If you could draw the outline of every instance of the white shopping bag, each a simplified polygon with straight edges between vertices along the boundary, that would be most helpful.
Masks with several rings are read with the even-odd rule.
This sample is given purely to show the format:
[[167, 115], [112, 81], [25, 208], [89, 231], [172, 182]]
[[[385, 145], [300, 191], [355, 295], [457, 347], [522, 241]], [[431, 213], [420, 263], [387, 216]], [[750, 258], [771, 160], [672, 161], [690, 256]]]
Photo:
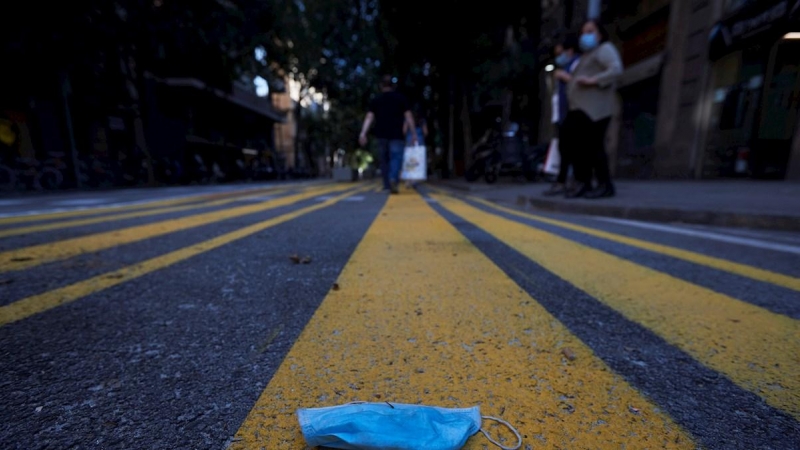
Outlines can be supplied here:
[[405, 148], [404, 153], [401, 177], [402, 180], [425, 180], [427, 172], [426, 163], [426, 147], [421, 145], [409, 146]]
[[558, 138], [553, 138], [551, 142], [543, 171], [545, 173], [553, 175], [558, 175], [560, 168], [560, 154], [558, 146]]

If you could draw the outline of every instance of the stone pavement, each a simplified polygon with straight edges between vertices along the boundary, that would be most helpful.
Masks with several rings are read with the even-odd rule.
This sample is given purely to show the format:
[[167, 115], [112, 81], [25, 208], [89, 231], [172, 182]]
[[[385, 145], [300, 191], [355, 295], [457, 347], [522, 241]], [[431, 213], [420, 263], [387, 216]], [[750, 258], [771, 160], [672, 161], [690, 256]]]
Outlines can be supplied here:
[[612, 198], [590, 200], [586, 199], [568, 199], [561, 197], [546, 197], [541, 194], [550, 186], [546, 182], [528, 183], [501, 180], [492, 186], [481, 181], [470, 184], [461, 179], [432, 181], [433, 185], [458, 191], [463, 191], [499, 203], [528, 207], [539, 211], [597, 215], [628, 219], [661, 222], [673, 222], [779, 230], [800, 231], [800, 183], [779, 181], [735, 180], [713, 181], [657, 181], [615, 180], [617, 195]]

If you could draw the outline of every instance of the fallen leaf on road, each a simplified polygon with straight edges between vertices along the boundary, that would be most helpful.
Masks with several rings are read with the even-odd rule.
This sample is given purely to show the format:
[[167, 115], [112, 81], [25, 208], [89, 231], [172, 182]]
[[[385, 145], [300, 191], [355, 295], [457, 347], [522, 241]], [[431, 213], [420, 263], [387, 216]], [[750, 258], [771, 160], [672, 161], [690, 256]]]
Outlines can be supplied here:
[[302, 265], [303, 264], [308, 264], [312, 262], [311, 257], [307, 256], [301, 260]]
[[293, 254], [295, 255], [291, 255], [290, 258], [291, 261], [296, 264], [299, 264], [301, 259], [297, 254]]
[[567, 347], [563, 349], [562, 350], [562, 355], [570, 361], [574, 361], [576, 358], [576, 356], [571, 348]]
[[44, 409], [42, 408], [44, 407], [40, 406], [36, 408], [35, 407], [35, 412], [38, 413], [39, 413]]
[[334, 283], [332, 287], [332, 290], [337, 291], [341, 288], [340, 287], [338, 283]]

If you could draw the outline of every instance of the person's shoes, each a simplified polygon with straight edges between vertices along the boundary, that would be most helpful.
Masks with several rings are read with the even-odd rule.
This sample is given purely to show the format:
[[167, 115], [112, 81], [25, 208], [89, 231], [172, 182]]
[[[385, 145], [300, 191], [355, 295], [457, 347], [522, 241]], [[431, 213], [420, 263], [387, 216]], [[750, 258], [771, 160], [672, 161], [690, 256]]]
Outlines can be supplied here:
[[392, 182], [390, 189], [390, 192], [393, 194], [399, 194], [398, 183], [396, 182]]
[[590, 199], [595, 199], [611, 197], [615, 196], [615, 190], [613, 184], [607, 183], [600, 185], [595, 189], [585, 194], [584, 197]]
[[590, 185], [585, 183], [583, 183], [578, 185], [575, 189], [567, 192], [565, 196], [567, 198], [576, 198], [583, 197], [588, 194], [591, 190]]
[[544, 192], [543, 193], [544, 196], [549, 196], [564, 195], [567, 191], [564, 185], [558, 184], [554, 184], [550, 189]]

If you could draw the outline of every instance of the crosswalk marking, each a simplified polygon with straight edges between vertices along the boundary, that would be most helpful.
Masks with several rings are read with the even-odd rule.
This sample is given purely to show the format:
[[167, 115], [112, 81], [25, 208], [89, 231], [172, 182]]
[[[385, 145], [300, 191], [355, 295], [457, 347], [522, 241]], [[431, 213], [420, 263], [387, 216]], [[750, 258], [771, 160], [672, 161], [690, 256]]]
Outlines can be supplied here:
[[605, 239], [615, 242], [635, 247], [706, 266], [756, 280], [765, 282], [794, 290], [800, 291], [800, 278], [790, 276], [731, 261], [677, 248], [633, 238], [536, 215], [526, 213], [475, 197], [469, 197], [470, 200], [502, 212], [570, 230]]
[[[355, 400], [415, 403], [452, 407], [480, 405], [483, 414], [500, 416], [518, 427], [531, 449], [543, 441], [560, 448], [618, 448], [632, 445], [630, 435], [643, 445], [655, 448], [695, 448], [690, 438], [664, 414], [605, 365], [582, 343], [416, 194], [391, 196], [345, 267], [336, 284], [311, 319], [230, 444], [229, 449], [305, 449], [295, 414], [297, 408], [340, 404]], [[484, 440], [472, 438], [465, 449], [483, 449]]]
[[46, 263], [65, 259], [82, 254], [109, 248], [204, 225], [249, 214], [258, 213], [318, 196], [320, 192], [333, 192], [342, 191], [353, 186], [326, 186], [321, 188], [254, 205], [248, 205], [184, 217], [178, 219], [164, 221], [101, 233], [50, 243], [21, 248], [0, 253], [0, 273], [30, 268]]
[[32, 210], [16, 213], [10, 213], [0, 214], [0, 225], [3, 225], [59, 219], [125, 211], [129, 211], [182, 204], [219, 199], [237, 195], [243, 195], [249, 193], [255, 193], [263, 190], [263, 188], [245, 189], [213, 194], [204, 193], [178, 196], [162, 200], [145, 200], [105, 205], [96, 207], [56, 208], [44, 210]]
[[767, 403], [800, 419], [800, 322], [603, 252], [560, 237], [480, 210], [452, 197], [437, 195], [443, 207], [510, 246], [546, 269], [621, 313], [629, 319], [647, 327], [703, 364], [728, 376], [733, 382], [765, 399]]
[[0, 306], [0, 326], [26, 318], [30, 316], [76, 300], [96, 292], [112, 287], [174, 264], [200, 254], [222, 246], [298, 217], [331, 205], [346, 198], [356, 192], [362, 191], [366, 188], [362, 187], [333, 197], [328, 201], [296, 210], [234, 231], [166, 254], [107, 273], [57, 289], [23, 299], [4, 306]]
[[[21, 235], [87, 225], [112, 221], [146, 217], [161, 214], [166, 214], [196, 209], [209, 208], [243, 201], [260, 199], [260, 201], [265, 201], [274, 198], [275, 196], [266, 197], [257, 195], [253, 196], [246, 196], [230, 198], [208, 202], [200, 202], [187, 205], [155, 208], [142, 211], [135, 211], [126, 213], [105, 215], [96, 217], [55, 222], [9, 229], [0, 229], [0, 238], [17, 235]], [[277, 195], [286, 191], [287, 189], [269, 190]]]
[[[2, 241], [6, 249], [34, 241], [36, 245], [0, 253], [0, 326], [12, 348], [7, 364], [24, 376], [40, 364], [24, 352], [53, 344], [63, 356], [73, 349], [82, 361], [93, 361], [91, 344], [49, 337], [63, 320], [64, 330], [89, 326], [96, 321], [114, 323], [125, 287], [168, 284], [171, 271], [217, 263], [216, 255], [203, 255], [239, 240], [259, 248], [254, 252], [289, 266], [264, 274], [296, 282], [292, 271], [338, 273], [345, 258], [343, 245], [328, 243], [325, 252], [302, 251], [314, 257], [310, 265], [293, 265], [289, 258], [296, 244], [276, 245], [274, 237], [312, 230], [320, 216], [347, 232], [350, 218], [369, 228], [330, 291], [287, 355], [283, 353], [287, 339], [269, 349], [271, 356], [252, 350], [266, 378], [235, 377], [248, 417], [229, 415], [224, 434], [238, 430], [225, 445], [232, 450], [305, 448], [295, 413], [297, 407], [335, 405], [354, 400], [402, 402], [444, 406], [480, 406], [482, 412], [508, 419], [524, 435], [524, 448], [792, 448], [800, 429], [800, 321], [756, 306], [758, 289], [779, 292], [781, 304], [794, 315], [789, 296], [800, 291], [800, 278], [790, 276], [793, 251], [774, 264], [783, 274], [706, 255], [509, 208], [471, 196], [438, 194], [422, 196], [403, 186], [399, 195], [389, 195], [374, 183], [327, 183], [280, 185], [112, 207], [75, 206], [68, 213], [0, 219], [0, 238], [76, 227], [73, 235], [96, 231], [76, 228], [102, 222], [104, 232], [61, 241], [58, 232]], [[134, 253], [146, 239], [178, 232], [187, 243], [145, 260]], [[272, 288], [241, 293], [257, 303], [285, 289], [278, 281]], [[289, 228], [270, 230], [258, 240], [254, 234], [316, 211], [320, 215]], [[119, 323], [134, 336], [147, 325], [131, 310], [130, 322]], [[31, 427], [39, 445], [51, 420], [41, 416]], [[241, 259], [242, 271], [261, 278], [264, 266]], [[179, 310], [204, 315], [201, 302], [176, 302]], [[28, 428], [24, 411], [8, 413], [12, 427]], [[192, 228], [231, 219], [202, 231], [212, 235], [199, 242]], [[467, 443], [466, 450], [490, 448], [478, 434]], [[741, 295], [719, 280], [735, 282], [753, 290]], [[133, 227], [115, 221], [142, 217], [150, 224]], [[30, 397], [49, 410], [47, 389]], [[500, 426], [489, 431], [511, 443], [514, 437]], [[271, 302], [246, 310], [256, 315], [276, 307]], [[139, 242], [131, 247], [91, 256], [87, 253]], [[37, 265], [79, 256], [78, 264]], [[721, 255], [737, 241], [716, 239]], [[111, 364], [103, 363], [95, 377], [108, 378]], [[242, 217], [279, 207], [287, 213]], [[249, 354], [250, 342], [236, 340], [242, 356]], [[161, 298], [137, 307], [162, 309]], [[279, 334], [270, 323], [264, 331], [271, 341]], [[192, 210], [220, 206], [213, 214], [197, 214]], [[274, 358], [286, 357], [272, 377]], [[227, 332], [224, 321], [208, 334]], [[242, 310], [239, 302], [218, 305]], [[170, 221], [154, 215], [176, 213]], [[226, 274], [208, 283], [226, 283]], [[301, 298], [316, 306], [320, 298]], [[424, 185], [422, 192], [442, 192]], [[113, 360], [98, 354], [97, 362]]]

